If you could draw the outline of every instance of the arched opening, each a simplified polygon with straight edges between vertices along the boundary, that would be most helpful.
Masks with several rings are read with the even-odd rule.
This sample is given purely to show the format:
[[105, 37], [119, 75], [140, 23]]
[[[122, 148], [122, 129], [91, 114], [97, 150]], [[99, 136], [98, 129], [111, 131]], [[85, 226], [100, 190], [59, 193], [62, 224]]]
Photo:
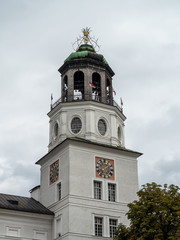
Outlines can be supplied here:
[[54, 126], [54, 133], [55, 139], [58, 135], [59, 131], [59, 126], [57, 122], [56, 122]]
[[107, 95], [106, 102], [109, 103], [110, 103], [110, 81], [108, 78], [106, 81], [106, 97]]
[[67, 75], [66, 75], [63, 80], [63, 84], [62, 91], [63, 95], [62, 93], [63, 97], [63, 101], [66, 102], [67, 101], [68, 89], [68, 79]]
[[118, 138], [121, 144], [122, 138], [121, 129], [119, 125], [118, 130]]
[[77, 71], [76, 73], [75, 71], [74, 78], [74, 100], [79, 100], [84, 99], [84, 73], [81, 71]]
[[100, 101], [101, 101], [101, 78], [99, 74], [95, 72], [95, 73], [92, 74], [92, 82], [95, 87], [92, 88], [92, 96], [93, 100]]

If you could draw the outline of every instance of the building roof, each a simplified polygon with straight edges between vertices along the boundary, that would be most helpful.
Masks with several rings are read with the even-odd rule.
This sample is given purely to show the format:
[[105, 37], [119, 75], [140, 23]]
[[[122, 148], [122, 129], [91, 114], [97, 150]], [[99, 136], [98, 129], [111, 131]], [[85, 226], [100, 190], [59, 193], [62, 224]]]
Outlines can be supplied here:
[[41, 214], [54, 215], [54, 213], [48, 209], [39, 202], [32, 198], [25, 197], [13, 195], [5, 194], [0, 193], [0, 208], [3, 209], [13, 210], [27, 212], [36, 213]]
[[77, 141], [81, 142], [88, 143], [95, 145], [98, 145], [104, 147], [113, 149], [118, 150], [120, 150], [126, 152], [132, 153], [137, 155], [137, 157], [141, 156], [142, 154], [142, 153], [128, 149], [124, 147], [118, 146], [114, 146], [103, 143], [95, 142], [93, 142], [90, 140], [85, 139], [77, 137], [69, 137], [71, 138], [67, 138], [73, 140], [73, 141]]
[[94, 142], [90, 140], [82, 139], [84, 138], [74, 137], [69, 137], [67, 138], [63, 141], [61, 142], [46, 154], [40, 159], [36, 162], [36, 164], [40, 164], [41, 160], [48, 156], [48, 155], [52, 153], [60, 146], [65, 142], [69, 140], [77, 142], [82, 142], [86, 144], [89, 144], [103, 147], [111, 149], [120, 151], [126, 153], [132, 154], [136, 156], [136, 157], [140, 157], [143, 153], [131, 150], [124, 147], [118, 146], [114, 146], [102, 143]]
[[82, 44], [78, 49], [77, 51], [70, 54], [69, 57], [63, 62], [67, 62], [73, 60], [82, 59], [88, 57], [94, 59], [96, 59], [98, 61], [103, 62], [103, 63], [108, 65], [108, 63], [104, 57], [103, 55], [99, 54], [96, 53], [93, 47], [94, 46], [92, 46], [88, 44]]
[[78, 49], [76, 52], [72, 52], [65, 60], [63, 65], [60, 67], [58, 71], [62, 74], [63, 74], [70, 68], [74, 69], [74, 67], [85, 67], [90, 64], [91, 65], [95, 66], [101, 69], [103, 68], [111, 77], [114, 76], [114, 72], [113, 71], [106, 60], [103, 55], [96, 53], [92, 45], [86, 44], [82, 44]]

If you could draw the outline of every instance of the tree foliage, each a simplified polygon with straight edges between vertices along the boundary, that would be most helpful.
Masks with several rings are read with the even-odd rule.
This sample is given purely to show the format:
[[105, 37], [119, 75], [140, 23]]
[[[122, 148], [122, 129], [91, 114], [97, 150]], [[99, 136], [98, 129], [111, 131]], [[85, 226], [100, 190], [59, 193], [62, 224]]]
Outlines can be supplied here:
[[116, 240], [180, 240], [180, 187], [173, 185], [167, 186], [165, 183], [164, 187], [155, 183], [148, 184], [143, 185], [141, 190], [137, 194], [140, 200], [137, 200], [132, 203], [128, 204], [129, 210], [127, 216], [130, 221], [130, 226], [126, 228], [123, 224], [119, 225], [114, 238]]

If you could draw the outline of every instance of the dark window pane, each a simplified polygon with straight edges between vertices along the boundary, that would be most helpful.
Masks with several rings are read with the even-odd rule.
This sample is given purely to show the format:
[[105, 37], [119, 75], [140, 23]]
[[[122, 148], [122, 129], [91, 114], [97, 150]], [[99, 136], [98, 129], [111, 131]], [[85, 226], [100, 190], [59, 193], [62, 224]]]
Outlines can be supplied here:
[[114, 202], [115, 202], [116, 194], [116, 185], [114, 184], [108, 184], [108, 200]]
[[109, 219], [109, 225], [110, 237], [113, 237], [117, 226], [117, 220], [115, 219]]
[[99, 217], [95, 217], [95, 235], [98, 236], [102, 236], [103, 228], [103, 219]]
[[76, 134], [76, 133], [80, 132], [80, 131], [82, 127], [82, 123], [80, 119], [81, 118], [75, 117], [74, 117], [71, 122], [71, 128], [72, 132]]
[[101, 118], [98, 122], [98, 129], [100, 133], [100, 134], [104, 136], [106, 132], [106, 124], [104, 120], [102, 119]]
[[101, 182], [95, 181], [94, 182], [94, 198], [97, 199], [101, 199], [101, 197], [102, 193], [101, 195], [102, 190], [102, 186]]

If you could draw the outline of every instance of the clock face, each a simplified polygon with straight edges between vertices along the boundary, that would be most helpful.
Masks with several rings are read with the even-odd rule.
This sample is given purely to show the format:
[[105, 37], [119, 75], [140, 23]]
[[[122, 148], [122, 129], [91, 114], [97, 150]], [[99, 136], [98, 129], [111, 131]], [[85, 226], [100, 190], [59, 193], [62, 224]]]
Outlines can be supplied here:
[[59, 160], [57, 160], [57, 161], [50, 165], [50, 184], [51, 184], [57, 181], [58, 179], [59, 181]]
[[96, 177], [102, 177], [102, 178], [114, 180], [114, 161], [112, 160], [101, 158], [97, 158], [96, 156]]

